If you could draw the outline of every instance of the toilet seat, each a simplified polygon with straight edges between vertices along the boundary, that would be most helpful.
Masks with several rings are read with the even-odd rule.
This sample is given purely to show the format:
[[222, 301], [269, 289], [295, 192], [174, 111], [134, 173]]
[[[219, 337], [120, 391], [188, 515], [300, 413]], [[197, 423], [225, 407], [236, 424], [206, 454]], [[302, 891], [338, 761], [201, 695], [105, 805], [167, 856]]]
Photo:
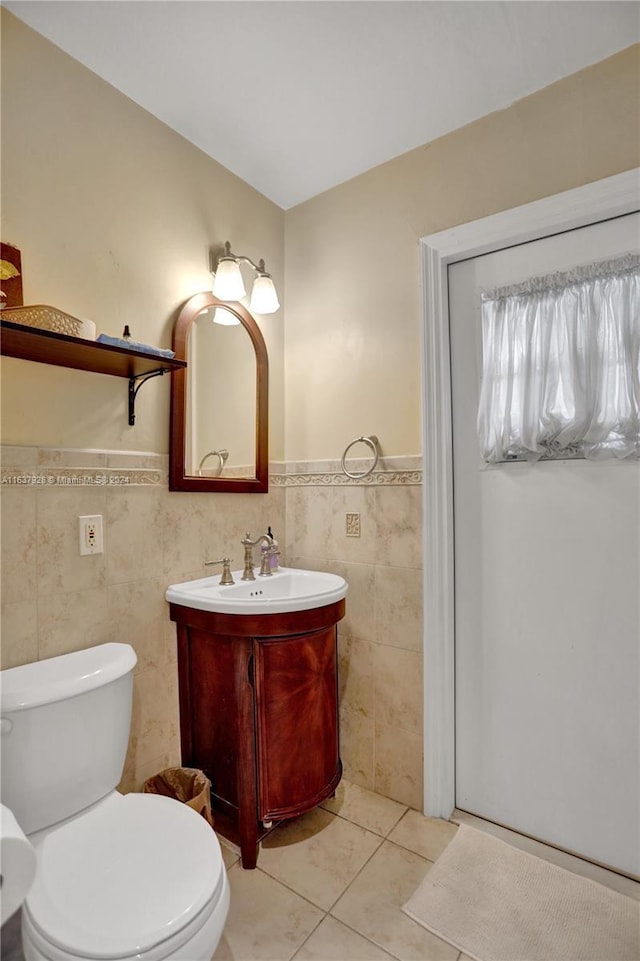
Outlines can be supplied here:
[[221, 899], [228, 898], [228, 887], [219, 844], [209, 825], [191, 809], [171, 799], [157, 795], [115, 794], [103, 804], [48, 834], [38, 849], [38, 874], [26, 901], [23, 923], [34, 944], [47, 957], [71, 957], [87, 959], [163, 958], [169, 956], [208, 922]]

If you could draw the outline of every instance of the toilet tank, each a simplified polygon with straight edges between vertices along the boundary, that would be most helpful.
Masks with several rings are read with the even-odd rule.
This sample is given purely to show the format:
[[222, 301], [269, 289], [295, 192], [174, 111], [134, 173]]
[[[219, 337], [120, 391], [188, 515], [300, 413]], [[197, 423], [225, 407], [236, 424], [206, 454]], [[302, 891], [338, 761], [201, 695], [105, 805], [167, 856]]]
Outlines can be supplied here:
[[137, 659], [133, 648], [128, 644], [110, 643], [2, 671], [0, 675], [1, 775], [0, 789], [2, 803], [11, 809], [25, 834], [30, 834], [70, 817], [109, 794], [120, 781], [127, 749], [131, 718], [133, 670]]

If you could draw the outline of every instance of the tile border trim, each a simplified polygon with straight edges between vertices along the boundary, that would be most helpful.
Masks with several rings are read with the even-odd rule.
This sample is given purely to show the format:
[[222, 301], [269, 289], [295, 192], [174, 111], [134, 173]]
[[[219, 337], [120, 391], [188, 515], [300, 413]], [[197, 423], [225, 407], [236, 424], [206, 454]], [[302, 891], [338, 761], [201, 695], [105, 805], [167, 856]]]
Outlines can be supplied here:
[[[271, 462], [270, 467], [270, 481], [274, 487], [319, 487], [342, 486], [356, 487], [399, 486], [419, 486], [423, 483], [422, 455], [412, 455], [381, 457], [377, 469], [365, 477], [351, 478], [342, 471], [341, 460], [319, 460], [280, 462]], [[352, 460], [350, 465], [356, 473], [365, 471], [371, 464], [371, 460], [366, 458]]]
[[422, 471], [416, 470], [396, 470], [394, 471], [376, 471], [364, 478], [354, 479], [348, 477], [340, 472], [302, 472], [279, 474], [274, 473], [270, 474], [270, 482], [274, 487], [351, 486], [418, 486], [422, 485]]
[[[7, 487], [103, 487], [108, 488], [137, 486], [166, 487], [168, 483], [168, 456], [149, 452], [55, 448], [44, 448], [15, 445], [1, 445], [3, 465], [0, 474], [0, 485]], [[380, 458], [378, 469], [364, 477], [351, 478], [342, 472], [340, 460], [272, 461], [269, 465], [270, 486], [275, 489], [302, 487], [342, 487], [421, 486], [423, 482], [422, 458], [420, 454]], [[358, 459], [353, 462], [354, 471], [364, 471], [371, 462], [366, 459]]]

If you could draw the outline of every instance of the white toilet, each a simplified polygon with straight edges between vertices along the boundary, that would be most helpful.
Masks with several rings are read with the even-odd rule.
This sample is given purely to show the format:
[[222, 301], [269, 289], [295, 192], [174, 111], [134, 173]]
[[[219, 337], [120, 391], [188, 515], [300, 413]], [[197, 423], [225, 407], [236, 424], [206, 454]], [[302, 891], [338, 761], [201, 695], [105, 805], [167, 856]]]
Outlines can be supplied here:
[[209, 961], [221, 937], [229, 906], [229, 886], [217, 838], [205, 820], [190, 808], [169, 798], [150, 794], [119, 794], [115, 789], [121, 777], [129, 735], [135, 653], [129, 645], [112, 643], [7, 670], [1, 673], [1, 802], [11, 810], [37, 853], [37, 875], [22, 907], [22, 936], [25, 961], [106, 961], [177, 959], [181, 961]]

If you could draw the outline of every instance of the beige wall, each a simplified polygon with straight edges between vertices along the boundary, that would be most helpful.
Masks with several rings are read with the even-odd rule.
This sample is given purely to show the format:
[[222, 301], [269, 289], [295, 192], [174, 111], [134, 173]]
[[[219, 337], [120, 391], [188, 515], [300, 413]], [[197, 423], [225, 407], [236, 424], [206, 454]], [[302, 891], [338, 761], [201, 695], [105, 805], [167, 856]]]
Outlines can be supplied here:
[[[208, 245], [229, 239], [242, 253], [265, 257], [280, 289], [286, 284], [286, 331], [280, 314], [260, 321], [270, 356], [271, 458], [299, 461], [297, 479], [262, 495], [190, 495], [167, 491], [168, 385], [162, 378], [141, 390], [135, 429], [127, 427], [124, 380], [3, 359], [3, 441], [21, 448], [6, 449], [2, 468], [28, 475], [58, 477], [73, 469], [90, 472], [83, 487], [13, 486], [3, 487], [3, 665], [9, 666], [107, 640], [129, 640], [138, 650], [134, 722], [124, 786], [133, 786], [178, 756], [175, 643], [162, 593], [169, 583], [202, 573], [203, 560], [232, 552], [245, 529], [261, 530], [271, 523], [290, 563], [343, 571], [350, 582], [347, 619], [340, 625], [342, 752], [350, 779], [419, 808], [422, 782], [421, 688], [421, 503], [415, 456], [398, 472], [388, 460], [375, 483], [345, 484], [338, 462], [346, 443], [359, 434], [378, 433], [385, 455], [420, 455], [420, 336], [418, 238], [427, 234], [639, 165], [638, 47], [619, 55], [338, 187], [286, 213], [3, 11], [3, 240], [22, 249], [26, 302], [44, 302], [97, 322], [99, 330], [118, 335], [126, 322], [139, 339], [167, 347], [176, 309], [185, 298], [208, 285]], [[77, 555], [77, 515], [104, 513], [107, 551], [97, 558]], [[97, 472], [123, 469], [132, 483], [104, 490], [90, 480]], [[361, 538], [347, 538], [344, 514], [361, 513]], [[318, 460], [325, 461], [319, 481], [308, 483]], [[156, 451], [152, 459], [116, 451]]]
[[[169, 493], [167, 483], [169, 378], [151, 380], [138, 394], [135, 427], [127, 426], [127, 380], [2, 358], [2, 443], [2, 458], [4, 475], [34, 481], [2, 487], [2, 667], [8, 667], [111, 640], [132, 643], [138, 655], [134, 689], [134, 715], [123, 788], [139, 787], [144, 778], [179, 760], [175, 635], [163, 594], [168, 584], [207, 574], [203, 562], [224, 555], [240, 558], [243, 531], [284, 530], [284, 490], [258, 495]], [[192, 294], [210, 287], [208, 248], [230, 239], [234, 248], [256, 259], [264, 257], [283, 297], [283, 211], [4, 10], [2, 14], [2, 239], [22, 249], [25, 303], [45, 303], [96, 322], [99, 331], [118, 336], [128, 323], [136, 340], [169, 347], [177, 308]], [[283, 312], [258, 320], [267, 343], [270, 363], [270, 456], [283, 457]], [[78, 518], [82, 514], [103, 514], [106, 553], [92, 557], [78, 556]], [[120, 475], [126, 483], [105, 487], [100, 478]], [[63, 482], [80, 478], [78, 486]]]
[[[420, 284], [418, 238], [640, 165], [640, 47], [636, 46], [470, 125], [374, 169], [287, 212], [285, 221], [286, 337], [285, 341], [286, 401], [285, 447], [288, 461], [339, 459], [347, 443], [361, 434], [377, 433], [385, 455], [418, 455], [421, 450]], [[299, 563], [343, 571], [350, 582], [347, 617], [340, 627], [343, 757], [349, 778], [417, 808], [422, 804], [422, 527], [419, 488], [392, 482], [388, 471], [375, 488], [342, 485], [338, 461], [332, 480], [323, 486], [286, 489], [287, 545], [292, 556], [303, 555]], [[345, 512], [361, 513], [361, 539], [345, 536]]]
[[362, 434], [377, 433], [383, 452], [393, 456], [420, 452], [420, 310], [418, 238], [602, 178], [640, 165], [640, 45], [629, 49], [497, 112], [376, 168], [293, 209], [286, 213], [286, 457], [292, 460], [340, 457], [347, 442]]
[[[283, 211], [274, 204], [4, 10], [2, 16], [2, 240], [21, 248], [25, 303], [49, 303], [77, 317], [93, 319], [99, 332], [119, 336], [127, 323], [135, 340], [169, 348], [176, 311], [190, 295], [210, 288], [209, 249], [230, 240], [234, 248], [256, 260], [263, 257], [283, 293]], [[158, 378], [140, 390], [135, 428], [128, 427], [126, 411], [127, 393], [125, 380], [4, 359], [2, 373], [2, 436], [4, 443], [167, 452], [168, 443], [169, 378]], [[270, 455], [283, 457], [283, 312], [258, 320], [266, 341], [270, 362]]]

